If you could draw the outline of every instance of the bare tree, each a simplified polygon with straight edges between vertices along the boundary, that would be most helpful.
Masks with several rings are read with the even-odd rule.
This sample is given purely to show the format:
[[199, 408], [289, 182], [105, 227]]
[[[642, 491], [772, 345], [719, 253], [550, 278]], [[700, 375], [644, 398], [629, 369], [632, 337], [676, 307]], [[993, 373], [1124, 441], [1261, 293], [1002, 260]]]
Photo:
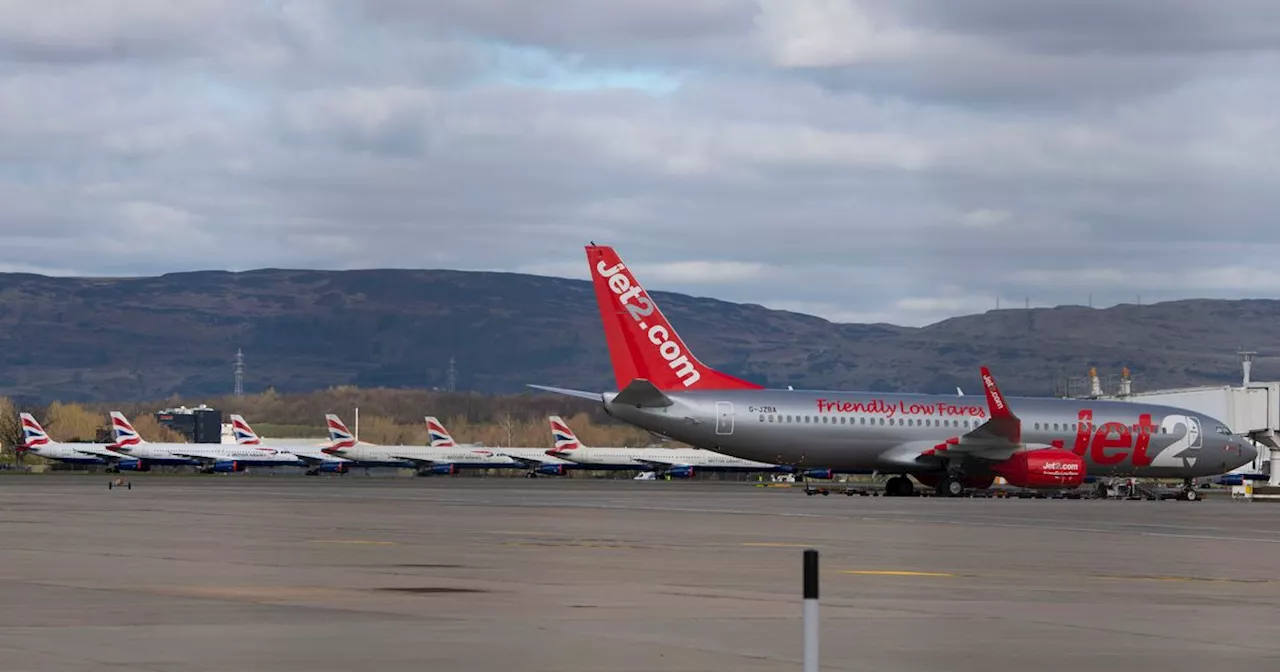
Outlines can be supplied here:
[[11, 400], [7, 397], [0, 397], [0, 449], [10, 451], [23, 442], [23, 433], [17, 410]]

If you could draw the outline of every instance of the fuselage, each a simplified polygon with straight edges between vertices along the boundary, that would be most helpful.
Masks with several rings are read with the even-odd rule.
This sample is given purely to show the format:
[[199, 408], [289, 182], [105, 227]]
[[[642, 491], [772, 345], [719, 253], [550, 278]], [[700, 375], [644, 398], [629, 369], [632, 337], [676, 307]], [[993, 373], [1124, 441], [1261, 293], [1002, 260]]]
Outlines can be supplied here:
[[579, 447], [571, 450], [557, 451], [555, 455], [580, 464], [620, 469], [651, 469], [654, 465], [687, 466], [716, 471], [778, 471], [778, 465], [715, 452], [699, 448], [648, 448], [626, 447]]
[[38, 446], [32, 446], [24, 450], [29, 454], [70, 464], [105, 464], [108, 460], [95, 454], [91, 454], [77, 448], [82, 448], [87, 450], [100, 449], [105, 451], [108, 447], [103, 444], [67, 444], [53, 442]]
[[299, 466], [304, 463], [290, 452], [268, 447], [254, 447], [231, 444], [169, 443], [152, 443], [146, 442], [118, 449], [130, 457], [155, 463], [186, 464], [197, 464], [206, 461], [219, 461], [236, 462], [246, 466]]
[[[937, 468], [934, 463], [921, 457], [929, 449], [974, 430], [988, 420], [984, 398], [968, 396], [789, 390], [730, 390], [722, 391], [665, 392], [672, 406], [639, 408], [612, 402], [618, 393], [604, 394], [606, 411], [617, 418], [686, 443], [746, 459], [805, 468], [826, 468], [854, 472], [923, 473]], [[1119, 476], [1187, 478], [1220, 474], [1252, 461], [1257, 452], [1244, 438], [1232, 435], [1223, 422], [1201, 414], [1178, 408], [1117, 401], [1009, 397], [1009, 406], [1021, 420], [1023, 444], [1060, 447], [1083, 457], [1090, 476]]]
[[369, 444], [358, 444], [353, 447], [334, 450], [333, 454], [359, 463], [355, 466], [383, 466], [409, 468], [418, 466], [422, 463], [445, 464], [463, 468], [512, 468], [520, 466], [516, 461], [494, 450], [475, 448], [436, 448], [421, 446], [385, 446]]

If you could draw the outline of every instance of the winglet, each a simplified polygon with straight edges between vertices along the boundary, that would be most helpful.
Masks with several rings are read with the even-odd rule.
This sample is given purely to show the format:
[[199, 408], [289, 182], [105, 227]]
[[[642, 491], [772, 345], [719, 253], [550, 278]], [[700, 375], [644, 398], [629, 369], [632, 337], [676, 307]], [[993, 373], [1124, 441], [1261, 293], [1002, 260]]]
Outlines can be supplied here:
[[634, 379], [625, 388], [612, 399], [612, 403], [615, 404], [654, 408], [671, 406], [674, 402], [651, 382], [645, 379]]

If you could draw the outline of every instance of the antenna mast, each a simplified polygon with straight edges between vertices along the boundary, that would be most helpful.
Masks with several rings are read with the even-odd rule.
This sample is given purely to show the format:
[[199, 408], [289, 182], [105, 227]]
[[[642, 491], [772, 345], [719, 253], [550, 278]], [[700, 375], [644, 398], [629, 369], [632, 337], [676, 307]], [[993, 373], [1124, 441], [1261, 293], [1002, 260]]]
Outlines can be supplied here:
[[233, 396], [238, 397], [243, 396], [243, 384], [245, 367], [243, 354], [241, 349], [238, 349], [235, 358], [233, 366], [234, 383]]

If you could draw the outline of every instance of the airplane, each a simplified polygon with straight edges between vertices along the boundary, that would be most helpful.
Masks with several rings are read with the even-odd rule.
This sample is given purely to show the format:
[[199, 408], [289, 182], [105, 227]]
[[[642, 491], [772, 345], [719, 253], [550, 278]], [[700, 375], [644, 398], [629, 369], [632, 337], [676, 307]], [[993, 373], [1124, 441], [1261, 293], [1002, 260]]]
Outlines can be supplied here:
[[498, 452], [482, 448], [451, 448], [439, 449], [423, 446], [384, 446], [358, 441], [338, 416], [334, 414], [327, 414], [326, 419], [332, 445], [323, 449], [325, 454], [342, 457], [355, 462], [353, 466], [368, 467], [376, 466], [418, 469], [418, 475], [452, 475], [465, 468], [516, 468], [521, 466], [519, 462]]
[[[292, 454], [308, 467], [305, 475], [317, 475], [321, 473], [334, 473], [343, 474], [348, 473], [351, 461], [343, 458], [327, 454], [319, 447], [299, 445], [282, 447], [283, 452]], [[262, 440], [242, 416], [237, 414], [230, 414], [233, 435], [238, 446], [263, 447]], [[273, 447], [281, 448], [279, 442], [273, 441]], [[308, 439], [307, 443], [314, 444], [315, 442]]]
[[121, 461], [120, 468], [147, 472], [154, 465], [173, 464], [200, 467], [204, 473], [225, 473], [245, 471], [249, 467], [260, 466], [265, 467], [300, 466], [305, 464], [291, 453], [273, 448], [219, 444], [179, 443], [151, 443], [142, 438], [123, 414], [114, 410], [110, 414], [116, 450], [137, 461], [129, 468]]
[[19, 414], [23, 435], [23, 443], [15, 447], [16, 452], [20, 454], [28, 453], [69, 464], [82, 464], [109, 465], [118, 460], [128, 460], [127, 456], [111, 451], [111, 444], [77, 443], [62, 443], [53, 441], [32, 414], [24, 412]]
[[894, 393], [770, 389], [714, 369], [697, 359], [612, 247], [590, 244], [585, 250], [619, 391], [599, 393], [537, 385], [538, 389], [599, 401], [611, 416], [681, 442], [748, 459], [800, 467], [808, 465], [854, 472], [894, 474], [886, 483], [887, 496], [914, 495], [913, 478], [943, 496], [960, 496], [971, 488], [988, 488], [998, 475], [1015, 487], [1046, 489], [1077, 488], [1089, 477], [1139, 477], [1183, 479], [1182, 499], [1198, 499], [1191, 479], [1225, 473], [1254, 460], [1258, 450], [1215, 418], [1185, 409], [1120, 401], [1003, 396], [988, 368], [979, 369], [985, 404], [969, 396]]
[[760, 472], [790, 472], [789, 468], [752, 460], [748, 460], [698, 448], [681, 448], [589, 447], [582, 444], [567, 423], [560, 416], [550, 416], [549, 420], [555, 447], [545, 452], [549, 455], [573, 461], [591, 468], [634, 469], [660, 471], [675, 478], [691, 478], [699, 471]]
[[[549, 455], [545, 447], [501, 447], [500, 452], [527, 467], [529, 476], [548, 475], [565, 475], [569, 470], [580, 468], [578, 463]], [[440, 421], [435, 416], [427, 416], [426, 419], [431, 448], [440, 449], [469, 448], [484, 448], [483, 444], [476, 443], [458, 444]]]

